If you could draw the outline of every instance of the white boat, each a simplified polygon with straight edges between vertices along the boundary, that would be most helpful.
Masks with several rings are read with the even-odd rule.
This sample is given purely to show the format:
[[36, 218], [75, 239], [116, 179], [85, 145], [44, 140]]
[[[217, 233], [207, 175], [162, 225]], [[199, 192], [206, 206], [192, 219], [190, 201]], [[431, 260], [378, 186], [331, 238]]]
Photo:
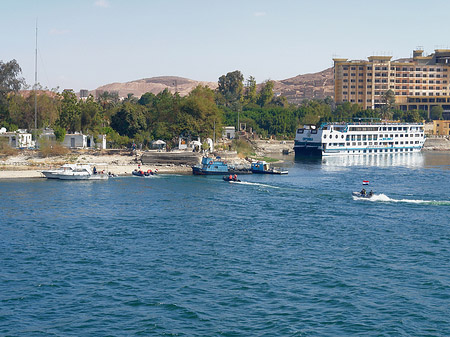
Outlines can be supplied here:
[[381, 122], [375, 123], [363, 123], [324, 123], [318, 128], [313, 125], [305, 125], [297, 130], [295, 139], [294, 150], [296, 155], [338, 156], [339, 155], [364, 155], [398, 153], [405, 153], [420, 152], [423, 147], [425, 141], [424, 128], [423, 124], [419, 123], [412, 124], [406, 123]]
[[53, 170], [47, 170], [41, 171], [44, 176], [49, 179], [72, 180], [104, 180], [109, 178], [108, 174], [105, 170], [99, 171], [95, 168], [97, 167], [90, 164], [63, 164], [60, 168]]

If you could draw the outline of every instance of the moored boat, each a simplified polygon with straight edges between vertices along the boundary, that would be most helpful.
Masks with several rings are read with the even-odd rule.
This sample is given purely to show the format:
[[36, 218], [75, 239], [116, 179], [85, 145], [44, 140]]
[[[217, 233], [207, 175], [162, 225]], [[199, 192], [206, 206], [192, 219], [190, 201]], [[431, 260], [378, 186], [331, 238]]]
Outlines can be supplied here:
[[422, 123], [366, 122], [360, 122], [358, 123], [324, 123], [318, 128], [314, 125], [305, 125], [297, 130], [294, 147], [295, 155], [335, 156], [340, 155], [367, 155], [420, 152], [425, 142], [424, 127]]
[[[48, 179], [73, 180], [105, 180], [109, 178], [109, 174], [104, 172], [105, 170], [98, 171], [96, 167], [90, 164], [63, 164], [60, 168], [52, 170], [45, 170], [40, 172]], [[95, 165], [101, 165], [100, 163]]]
[[256, 161], [258, 162], [253, 162], [251, 165], [251, 169], [252, 173], [261, 174], [277, 174], [279, 175], [284, 174], [288, 174], [287, 170], [272, 168], [267, 162], [263, 161]]
[[221, 175], [226, 174], [229, 172], [228, 165], [222, 161], [220, 157], [215, 157], [217, 158], [213, 159], [209, 157], [203, 157], [201, 163], [201, 165], [197, 165], [192, 167], [194, 176], [195, 175]]

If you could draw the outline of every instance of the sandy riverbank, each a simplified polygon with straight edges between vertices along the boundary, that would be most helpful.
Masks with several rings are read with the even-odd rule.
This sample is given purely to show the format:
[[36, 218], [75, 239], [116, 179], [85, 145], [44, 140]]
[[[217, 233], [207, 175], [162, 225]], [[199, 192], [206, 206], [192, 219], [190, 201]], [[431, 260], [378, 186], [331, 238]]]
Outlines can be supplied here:
[[[103, 169], [117, 175], [131, 175], [132, 171], [138, 168], [139, 160], [141, 154], [133, 155], [128, 153], [124, 154], [109, 154], [91, 153], [71, 153], [64, 156], [60, 156], [41, 158], [30, 151], [25, 151], [13, 156], [0, 159], [0, 179], [37, 178], [44, 178], [41, 170], [53, 169], [57, 168], [66, 163], [87, 163], [96, 165], [99, 169]], [[160, 174], [192, 174], [192, 167], [184, 165], [169, 165], [141, 165], [141, 169], [145, 171], [150, 169], [154, 171], [157, 169]]]

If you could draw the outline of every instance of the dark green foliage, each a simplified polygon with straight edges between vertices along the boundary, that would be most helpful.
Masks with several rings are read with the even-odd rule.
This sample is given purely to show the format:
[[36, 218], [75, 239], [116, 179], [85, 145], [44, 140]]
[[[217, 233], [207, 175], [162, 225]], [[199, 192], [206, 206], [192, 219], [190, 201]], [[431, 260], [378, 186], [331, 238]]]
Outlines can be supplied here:
[[243, 81], [244, 79], [242, 73], [237, 70], [236, 71], [227, 73], [226, 75], [223, 75], [219, 78], [217, 91], [219, 95], [218, 96], [218, 100], [219, 104], [231, 108], [235, 111], [239, 111], [241, 108], [242, 99], [243, 91]]
[[81, 110], [78, 104], [78, 100], [75, 94], [72, 90], [64, 90], [62, 94], [61, 106], [61, 110], [58, 121], [55, 123], [59, 126], [65, 129], [69, 132], [72, 133], [76, 131], [80, 131], [81, 127]]
[[66, 134], [66, 130], [64, 128], [57, 126], [53, 128], [56, 139], [56, 141], [61, 142], [59, 143], [63, 142]]
[[0, 99], [5, 98], [7, 93], [14, 91], [16, 92], [20, 90], [20, 89], [25, 83], [24, 79], [18, 77], [21, 72], [21, 69], [17, 61], [14, 59], [6, 63], [0, 60]]
[[0, 123], [10, 123], [12, 122], [10, 118], [9, 113], [8, 94], [12, 92], [18, 92], [25, 83], [25, 79], [18, 77], [21, 72], [21, 69], [17, 61], [14, 59], [6, 63], [0, 60]]
[[120, 135], [124, 135], [132, 138], [141, 130], [146, 129], [147, 125], [143, 111], [143, 108], [139, 105], [134, 104], [129, 102], [124, 102], [121, 106], [119, 110], [111, 118], [111, 127], [117, 131]]
[[443, 117], [443, 108], [440, 106], [434, 106], [431, 108], [430, 115], [430, 119], [433, 120], [441, 120]]
[[271, 102], [273, 97], [273, 92], [274, 82], [272, 81], [266, 81], [263, 85], [260, 92], [258, 96], [257, 103], [262, 107], [263, 107]]

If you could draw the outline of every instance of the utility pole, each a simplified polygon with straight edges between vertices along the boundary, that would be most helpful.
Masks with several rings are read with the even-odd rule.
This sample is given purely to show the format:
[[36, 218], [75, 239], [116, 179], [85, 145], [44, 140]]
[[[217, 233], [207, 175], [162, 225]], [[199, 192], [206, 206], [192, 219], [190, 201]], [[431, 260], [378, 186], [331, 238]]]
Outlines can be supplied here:
[[35, 109], [35, 134], [37, 131], [37, 45], [38, 30], [37, 21], [37, 17], [36, 19], [36, 39], [35, 58], [35, 83], [34, 87]]

